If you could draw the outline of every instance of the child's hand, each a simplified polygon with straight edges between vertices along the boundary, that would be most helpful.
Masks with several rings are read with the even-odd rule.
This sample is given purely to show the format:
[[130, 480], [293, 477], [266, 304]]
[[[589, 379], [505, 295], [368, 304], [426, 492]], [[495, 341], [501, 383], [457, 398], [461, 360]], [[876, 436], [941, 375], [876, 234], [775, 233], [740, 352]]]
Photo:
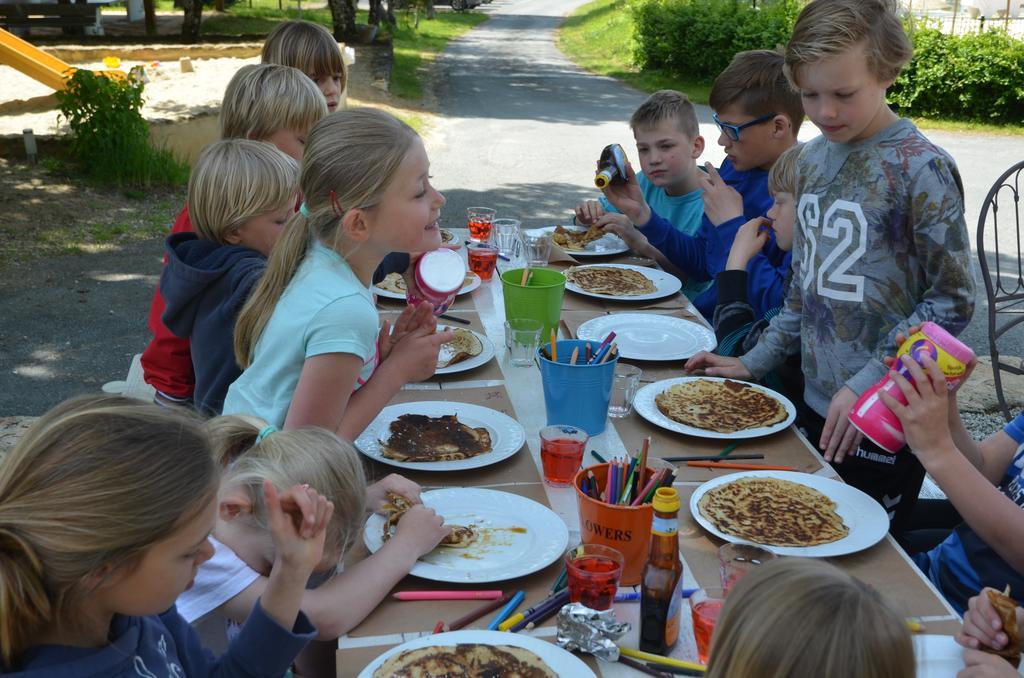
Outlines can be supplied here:
[[618, 235], [633, 251], [640, 251], [649, 245], [648, 240], [634, 225], [625, 215], [617, 213], [606, 213], [596, 220], [596, 225], [603, 230]]
[[752, 380], [753, 376], [739, 358], [735, 357], [722, 356], [708, 352], [702, 351], [689, 358], [684, 366], [684, 371], [689, 372], [702, 369], [707, 376], [724, 377], [745, 380]]
[[759, 253], [768, 241], [771, 228], [771, 220], [764, 217], [759, 217], [745, 223], [737, 232], [730, 250], [726, 266], [726, 270], [746, 270], [747, 265], [754, 256]]
[[958, 672], [957, 678], [1020, 678], [1020, 674], [1010, 663], [1000, 656], [983, 652], [979, 650], [967, 649], [963, 654], [965, 668]]
[[420, 497], [421, 487], [416, 483], [400, 475], [392, 473], [367, 488], [366, 495], [367, 506], [374, 512], [381, 513], [384, 505], [388, 502], [387, 494], [390, 492], [401, 496], [407, 499], [412, 503], [420, 503]]
[[916, 456], [927, 458], [956, 447], [949, 430], [947, 414], [949, 407], [946, 379], [936, 363], [928, 356], [922, 356], [923, 367], [906, 354], [900, 360], [915, 381], [911, 384], [900, 372], [890, 371], [889, 376], [901, 390], [908, 403], [906, 407], [884, 391], [878, 392], [882, 401], [900, 420], [908, 444]]
[[411, 332], [421, 329], [433, 333], [436, 329], [436, 318], [433, 314], [433, 309], [427, 301], [421, 303], [407, 305], [396, 320], [393, 329], [387, 319], [382, 322], [378, 337], [378, 351], [381, 362], [389, 356], [392, 349], [400, 340]]
[[277, 489], [268, 479], [263, 483], [269, 526], [275, 549], [275, 569], [280, 565], [306, 577], [322, 559], [326, 530], [334, 509], [333, 504], [317, 492], [305, 485], [295, 485], [279, 495]]
[[399, 377], [407, 383], [420, 381], [430, 378], [435, 373], [440, 346], [453, 339], [455, 334], [451, 329], [436, 333], [427, 323], [406, 333], [401, 339], [393, 343], [386, 362], [390, 369], [396, 370]]
[[[963, 617], [963, 624], [960, 630], [956, 633], [955, 638], [958, 643], [966, 648], [975, 649], [985, 646], [998, 650], [1006, 646], [1008, 638], [1002, 627], [1002, 622], [1000, 617], [993, 607], [984, 588], [979, 594], [970, 598], [968, 602], [968, 607]], [[1024, 608], [1019, 607], [1015, 609], [1018, 626], [1024, 626]]]
[[823, 452], [823, 456], [826, 461], [837, 463], [841, 463], [847, 454], [858, 448], [863, 436], [858, 429], [850, 423], [848, 416], [858, 397], [849, 387], [843, 386], [833, 397], [827, 412], [826, 420], [819, 443], [819, 447]]
[[575, 209], [576, 223], [588, 226], [592, 224], [606, 212], [599, 200], [587, 200], [581, 202]]
[[624, 215], [634, 224], [641, 225], [647, 224], [651, 217], [651, 212], [644, 197], [631, 164], [626, 162], [626, 183], [609, 183], [602, 191], [606, 198]]
[[416, 504], [402, 515], [398, 523], [395, 534], [390, 541], [402, 544], [413, 552], [417, 558], [433, 550], [444, 537], [448, 535], [449, 530], [443, 526], [443, 518], [437, 515], [435, 511], [421, 504]]
[[733, 188], [725, 183], [712, 163], [708, 162], [704, 164], [708, 174], [698, 177], [703, 191], [704, 212], [712, 224], [718, 226], [732, 219], [743, 216], [743, 205], [742, 196]]

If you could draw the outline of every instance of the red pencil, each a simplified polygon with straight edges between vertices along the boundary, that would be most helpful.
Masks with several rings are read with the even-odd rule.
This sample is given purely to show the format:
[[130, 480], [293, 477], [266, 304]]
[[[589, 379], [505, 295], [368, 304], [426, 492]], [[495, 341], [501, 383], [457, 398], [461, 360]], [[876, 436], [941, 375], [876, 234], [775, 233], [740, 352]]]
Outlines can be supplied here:
[[777, 465], [766, 465], [718, 462], [710, 461], [705, 462], [695, 461], [689, 461], [686, 465], [690, 467], [711, 468], [717, 468], [737, 470], [768, 470], [791, 471], [797, 471], [796, 467]]
[[444, 632], [444, 622], [440, 619], [436, 624], [431, 634], [436, 634]]
[[492, 601], [481, 607], [476, 609], [448, 625], [449, 631], [457, 630], [462, 628], [491, 612], [504, 606], [510, 601], [514, 594], [513, 591], [505, 594], [502, 598]]

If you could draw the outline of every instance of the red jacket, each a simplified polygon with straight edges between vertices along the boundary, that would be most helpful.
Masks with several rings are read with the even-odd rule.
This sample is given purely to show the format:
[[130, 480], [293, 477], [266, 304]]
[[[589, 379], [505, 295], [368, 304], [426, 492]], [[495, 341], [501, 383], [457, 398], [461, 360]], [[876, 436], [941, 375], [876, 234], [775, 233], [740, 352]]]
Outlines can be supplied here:
[[[159, 391], [177, 398], [190, 398], [193, 394], [195, 380], [189, 339], [175, 336], [161, 321], [166, 305], [157, 284], [148, 318], [148, 325], [153, 337], [141, 357], [141, 363], [144, 373], [144, 380]], [[186, 205], [178, 216], [171, 230], [171, 234], [194, 231], [191, 223]], [[166, 253], [162, 262], [166, 265], [167, 259]]]

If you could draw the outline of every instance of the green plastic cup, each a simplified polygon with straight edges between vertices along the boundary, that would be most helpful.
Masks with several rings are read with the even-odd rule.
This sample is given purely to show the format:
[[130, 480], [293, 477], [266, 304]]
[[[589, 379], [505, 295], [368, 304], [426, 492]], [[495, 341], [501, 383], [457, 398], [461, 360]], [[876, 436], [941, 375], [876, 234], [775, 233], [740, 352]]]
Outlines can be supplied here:
[[521, 284], [523, 268], [506, 270], [501, 276], [503, 289], [506, 320], [525, 318], [537, 320], [543, 324], [541, 342], [550, 337], [552, 330], [557, 330], [560, 319], [562, 302], [566, 277], [558, 271], [545, 268], [531, 268], [529, 281], [525, 288]]

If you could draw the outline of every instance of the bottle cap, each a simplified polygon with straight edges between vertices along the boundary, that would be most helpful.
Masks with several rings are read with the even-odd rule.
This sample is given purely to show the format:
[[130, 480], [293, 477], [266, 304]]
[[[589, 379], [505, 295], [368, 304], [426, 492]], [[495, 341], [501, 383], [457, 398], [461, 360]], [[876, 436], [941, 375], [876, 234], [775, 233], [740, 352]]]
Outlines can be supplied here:
[[677, 491], [673, 488], [668, 487], [664, 487], [658, 489], [655, 493], [652, 504], [655, 511], [666, 513], [678, 512], [680, 508], [680, 502]]

